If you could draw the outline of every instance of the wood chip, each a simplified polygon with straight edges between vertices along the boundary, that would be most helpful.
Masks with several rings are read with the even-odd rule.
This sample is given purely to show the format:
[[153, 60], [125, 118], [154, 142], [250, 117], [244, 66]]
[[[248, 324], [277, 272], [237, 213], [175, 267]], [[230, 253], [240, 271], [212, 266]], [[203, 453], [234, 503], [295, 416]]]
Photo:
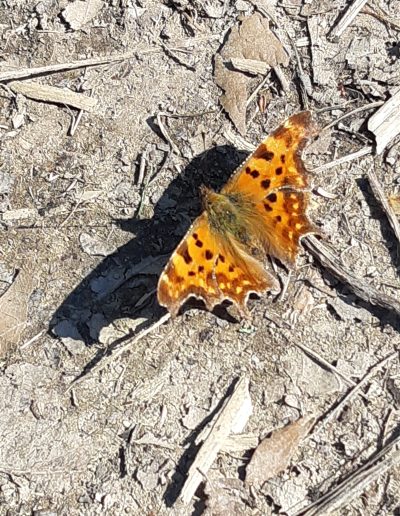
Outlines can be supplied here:
[[237, 383], [231, 396], [216, 417], [209, 434], [199, 450], [196, 457], [189, 470], [188, 475], [183, 487], [180, 497], [184, 504], [189, 504], [201, 482], [204, 481], [204, 477], [214, 461], [218, 453], [223, 447], [227, 437], [232, 433], [238, 433], [243, 430], [252, 412], [252, 405], [249, 390], [249, 380], [243, 376]]
[[7, 352], [18, 344], [23, 330], [25, 327], [27, 316], [27, 311], [28, 301], [32, 291], [33, 277], [32, 270], [28, 271], [23, 269], [17, 275], [13, 283], [0, 299], [0, 358], [4, 357]]
[[300, 443], [309, 432], [314, 422], [314, 418], [303, 417], [283, 428], [274, 431], [271, 436], [264, 439], [256, 449], [246, 469], [246, 483], [259, 487], [268, 480], [274, 477], [287, 468]]
[[81, 110], [92, 111], [98, 101], [93, 97], [89, 97], [83, 94], [74, 92], [66, 88], [60, 88], [52, 86], [40, 84], [32, 81], [13, 81], [8, 84], [8, 86], [13, 92], [18, 93], [35, 100], [71, 106]]
[[355, 0], [347, 9], [346, 11], [339, 21], [330, 33], [329, 38], [334, 41], [338, 39], [346, 29], [352, 22], [357, 15], [367, 2], [369, 0]]
[[395, 137], [400, 134], [400, 125], [399, 121], [400, 117], [400, 87], [397, 92], [379, 109], [368, 119], [368, 129], [375, 135], [376, 143], [376, 153], [380, 154]]
[[237, 70], [245, 73], [249, 73], [255, 75], [259, 74], [264, 75], [271, 67], [264, 62], [256, 60], [239, 58], [232, 58], [231, 61], [232, 66]]

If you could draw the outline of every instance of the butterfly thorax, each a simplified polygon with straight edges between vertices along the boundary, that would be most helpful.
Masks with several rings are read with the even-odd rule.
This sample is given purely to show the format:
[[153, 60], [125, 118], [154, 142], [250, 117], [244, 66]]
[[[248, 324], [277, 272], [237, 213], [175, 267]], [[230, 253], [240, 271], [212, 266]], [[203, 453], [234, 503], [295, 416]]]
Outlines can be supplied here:
[[249, 218], [254, 211], [254, 206], [246, 197], [239, 193], [217, 193], [203, 186], [201, 190], [205, 210], [207, 214], [210, 227], [215, 233], [226, 238], [233, 237], [238, 241], [245, 245], [249, 245], [252, 239], [250, 234], [251, 228], [249, 224]]

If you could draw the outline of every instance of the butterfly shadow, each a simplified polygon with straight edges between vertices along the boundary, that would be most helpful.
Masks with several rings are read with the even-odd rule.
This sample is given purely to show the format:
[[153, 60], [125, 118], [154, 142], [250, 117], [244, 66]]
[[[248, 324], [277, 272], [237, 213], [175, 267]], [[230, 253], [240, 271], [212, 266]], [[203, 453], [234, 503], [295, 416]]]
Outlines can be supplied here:
[[[88, 346], [98, 342], [101, 330], [119, 319], [127, 318], [144, 320], [135, 329], [135, 333], [148, 325], [150, 321], [158, 319], [165, 310], [158, 305], [156, 297], [157, 281], [162, 270], [170, 255], [188, 229], [195, 218], [202, 211], [199, 188], [203, 184], [218, 191], [224, 185], [234, 169], [247, 157], [229, 145], [215, 147], [196, 156], [185, 168], [182, 173], [169, 184], [154, 208], [154, 215], [148, 219], [133, 218], [128, 220], [120, 220], [114, 221], [120, 228], [133, 234], [133, 238], [99, 263], [66, 298], [53, 314], [50, 323], [51, 332], [58, 337], [84, 341]], [[218, 307], [215, 312], [217, 316], [232, 321], [236, 321], [224, 308]], [[111, 345], [116, 345], [132, 337], [130, 332]], [[92, 366], [103, 356], [101, 351], [93, 360]], [[200, 302], [194, 301], [189, 306], [203, 307]]]

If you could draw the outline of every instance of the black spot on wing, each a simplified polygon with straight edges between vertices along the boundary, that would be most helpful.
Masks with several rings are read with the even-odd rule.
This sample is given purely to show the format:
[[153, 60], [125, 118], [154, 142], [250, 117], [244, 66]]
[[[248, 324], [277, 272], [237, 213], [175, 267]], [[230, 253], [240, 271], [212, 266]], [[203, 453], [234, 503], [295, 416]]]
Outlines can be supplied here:
[[186, 264], [190, 264], [193, 260], [191, 256], [190, 255], [187, 244], [185, 241], [180, 248], [178, 250], [178, 254], [180, 254], [184, 260]]
[[261, 144], [254, 154], [254, 157], [258, 159], [264, 159], [267, 161], [271, 161], [274, 157], [274, 153], [268, 150], [265, 144]]

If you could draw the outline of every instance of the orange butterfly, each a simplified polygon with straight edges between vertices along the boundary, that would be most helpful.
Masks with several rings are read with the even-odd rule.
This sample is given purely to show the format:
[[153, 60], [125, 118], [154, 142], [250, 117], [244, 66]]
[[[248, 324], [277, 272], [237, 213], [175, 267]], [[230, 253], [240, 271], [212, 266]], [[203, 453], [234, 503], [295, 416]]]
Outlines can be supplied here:
[[226, 299], [236, 304], [242, 315], [247, 315], [247, 299], [251, 292], [260, 293], [266, 290], [277, 290], [278, 282], [271, 274], [265, 271], [262, 265], [266, 254], [276, 258], [289, 267], [294, 265], [298, 251], [300, 238], [315, 229], [306, 214], [308, 199], [306, 172], [300, 155], [309, 136], [314, 133], [311, 113], [306, 111], [294, 115], [262, 142], [256, 150], [235, 173], [219, 194], [203, 186], [201, 190], [205, 210], [195, 221], [172, 255], [160, 277], [158, 285], [158, 302], [169, 310], [173, 317], [177, 314], [182, 304], [191, 296], [202, 299], [209, 310]]

